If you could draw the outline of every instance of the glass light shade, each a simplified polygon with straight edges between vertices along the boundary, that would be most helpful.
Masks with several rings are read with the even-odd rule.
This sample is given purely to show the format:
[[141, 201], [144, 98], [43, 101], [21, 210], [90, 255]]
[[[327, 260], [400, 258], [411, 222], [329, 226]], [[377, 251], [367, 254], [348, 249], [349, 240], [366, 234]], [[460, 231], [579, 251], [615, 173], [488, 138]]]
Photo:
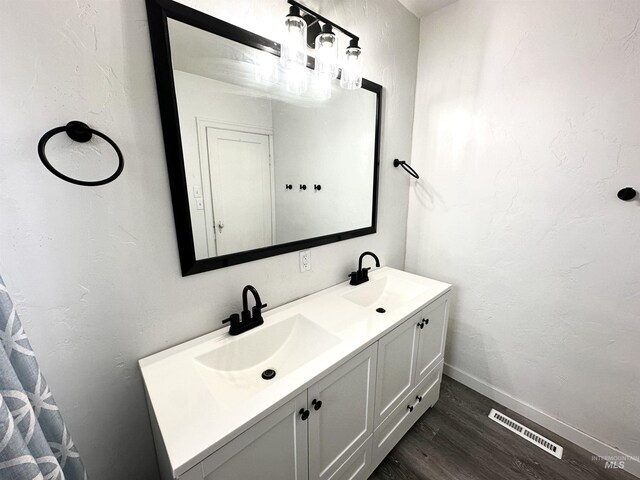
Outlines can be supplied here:
[[346, 49], [346, 57], [343, 65], [340, 83], [342, 88], [347, 89], [359, 89], [362, 85], [362, 68], [361, 49], [356, 46], [351, 46]]
[[281, 45], [281, 52], [280, 63], [285, 68], [289, 68], [290, 65], [297, 65], [306, 66], [306, 34], [307, 26], [305, 21], [299, 16], [297, 16], [292, 8], [289, 15], [285, 18], [285, 30]]
[[328, 76], [331, 78], [337, 78], [339, 72], [338, 65], [338, 44], [336, 35], [331, 32], [322, 32], [316, 37], [315, 44], [315, 73], [320, 76]]

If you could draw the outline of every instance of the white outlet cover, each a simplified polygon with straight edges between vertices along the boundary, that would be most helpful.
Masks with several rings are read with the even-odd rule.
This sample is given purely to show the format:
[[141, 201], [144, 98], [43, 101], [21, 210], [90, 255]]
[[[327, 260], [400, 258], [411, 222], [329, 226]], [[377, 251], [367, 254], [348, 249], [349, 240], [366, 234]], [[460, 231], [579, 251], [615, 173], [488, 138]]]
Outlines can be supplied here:
[[311, 259], [310, 250], [304, 250], [306, 251], [301, 251], [299, 256], [300, 272], [310, 271], [311, 269]]

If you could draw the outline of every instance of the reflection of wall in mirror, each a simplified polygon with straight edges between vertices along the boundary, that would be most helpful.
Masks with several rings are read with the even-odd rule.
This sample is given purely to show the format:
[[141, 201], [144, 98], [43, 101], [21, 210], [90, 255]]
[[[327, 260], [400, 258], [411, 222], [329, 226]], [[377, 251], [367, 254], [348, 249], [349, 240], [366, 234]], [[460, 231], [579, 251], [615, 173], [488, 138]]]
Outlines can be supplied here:
[[[174, 74], [180, 126], [189, 196], [189, 202], [196, 259], [201, 259], [215, 256], [215, 252], [210, 253], [206, 234], [213, 235], [213, 219], [211, 195], [207, 182], [203, 181], [197, 127], [197, 119], [204, 119], [219, 122], [242, 125], [247, 125], [267, 129], [272, 129], [271, 100], [263, 98], [256, 98], [249, 89], [227, 84], [208, 78], [176, 70]], [[202, 191], [204, 209], [198, 209], [193, 187], [200, 187]]]
[[[358, 229], [371, 226], [372, 210], [375, 134], [376, 98], [373, 93], [363, 90], [350, 91], [334, 89], [332, 98], [313, 107], [300, 106], [282, 102], [272, 102], [276, 185], [290, 183], [294, 185], [294, 191], [287, 191], [276, 188], [276, 235], [279, 242], [287, 242]], [[296, 188], [301, 183], [311, 188], [302, 193]], [[316, 194], [313, 189], [313, 184], [321, 184], [322, 190]]]
[[[313, 104], [307, 102], [293, 103], [289, 100], [273, 100], [256, 95], [252, 89], [237, 86], [181, 71], [174, 71], [194, 239], [197, 260], [216, 255], [211, 240], [214, 230], [210, 185], [206, 182], [207, 158], [201, 158], [197, 125], [198, 119], [272, 129], [275, 172], [275, 243], [283, 243], [371, 226], [373, 184], [376, 105], [376, 95], [366, 90], [350, 91], [335, 89], [330, 100]], [[196, 186], [201, 186], [205, 209], [198, 209], [193, 193]], [[322, 185], [322, 191], [316, 192], [313, 188], [314, 183]], [[293, 190], [285, 190], [284, 184], [294, 184]], [[298, 187], [306, 183], [307, 189], [301, 192]]]

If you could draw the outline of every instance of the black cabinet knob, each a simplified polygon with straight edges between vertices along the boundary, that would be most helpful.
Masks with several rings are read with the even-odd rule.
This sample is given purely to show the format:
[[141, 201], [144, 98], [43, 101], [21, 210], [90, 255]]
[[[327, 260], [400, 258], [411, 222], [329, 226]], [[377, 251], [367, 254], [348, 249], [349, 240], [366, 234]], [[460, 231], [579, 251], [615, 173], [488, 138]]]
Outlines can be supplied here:
[[617, 197], [621, 200], [625, 201], [629, 201], [635, 198], [637, 194], [636, 190], [631, 187], [627, 187], [622, 189], [617, 193]]
[[307, 186], [304, 184], [300, 184], [300, 189], [302, 190], [306, 190]]
[[314, 184], [314, 190], [319, 191], [320, 191], [322, 187], [321, 186], [320, 184]]
[[418, 401], [419, 402], [423, 401], [422, 400], [422, 396], [417, 396], [416, 398]]
[[310, 411], [303, 408], [301, 408], [299, 412], [300, 416], [301, 414], [301, 419], [304, 421], [306, 421], [309, 416]]
[[414, 407], [410, 405], [408, 407], [407, 405], [407, 409], [410, 411], [408, 412], [413, 412], [414, 408]]
[[285, 189], [290, 190], [294, 187], [290, 184], [286, 184], [285, 187]]
[[312, 404], [314, 408], [314, 410], [318, 411], [322, 406], [322, 401], [321, 401], [314, 399], [312, 402]]
[[422, 321], [424, 325], [428, 325], [429, 323], [429, 319], [427, 318], [425, 319], [422, 320]]

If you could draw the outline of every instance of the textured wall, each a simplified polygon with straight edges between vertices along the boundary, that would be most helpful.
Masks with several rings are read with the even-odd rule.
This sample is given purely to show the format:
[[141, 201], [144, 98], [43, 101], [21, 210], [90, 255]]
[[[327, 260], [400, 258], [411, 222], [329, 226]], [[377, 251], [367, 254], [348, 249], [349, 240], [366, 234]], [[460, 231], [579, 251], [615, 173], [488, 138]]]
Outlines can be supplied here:
[[[250, 281], [272, 307], [344, 280], [362, 250], [372, 249], [390, 266], [403, 267], [408, 183], [390, 164], [393, 157], [409, 158], [419, 26], [417, 19], [397, 3], [386, 0], [354, 0], [315, 2], [322, 12], [360, 34], [367, 57], [366, 76], [385, 86], [379, 234], [312, 249], [313, 272], [298, 274], [298, 255], [293, 253], [182, 279], [180, 275], [145, 10], [143, 0], [3, 0], [0, 18], [0, 79], [3, 114], [0, 119], [0, 219], [0, 270], [16, 302], [41, 365], [93, 479], [156, 479], [155, 458], [137, 359], [220, 327], [220, 320], [240, 307], [240, 290]], [[100, 188], [83, 188], [64, 183], [45, 170], [36, 156], [36, 144], [42, 132], [73, 119], [83, 120], [111, 136], [121, 147], [128, 161], [123, 175], [114, 183]], [[284, 0], [201, 1], [212, 14], [265, 35], [278, 28], [287, 9]], [[95, 142], [94, 151], [61, 138], [51, 142], [50, 157], [66, 158], [66, 171], [96, 176], [114, 166], [112, 154]]]
[[406, 269], [456, 284], [447, 355], [450, 364], [627, 453], [640, 456], [640, 201], [625, 204], [616, 198], [617, 189], [630, 184], [640, 188], [640, 1], [615, 1], [461, 1], [422, 19], [412, 162], [424, 179], [411, 188]]

